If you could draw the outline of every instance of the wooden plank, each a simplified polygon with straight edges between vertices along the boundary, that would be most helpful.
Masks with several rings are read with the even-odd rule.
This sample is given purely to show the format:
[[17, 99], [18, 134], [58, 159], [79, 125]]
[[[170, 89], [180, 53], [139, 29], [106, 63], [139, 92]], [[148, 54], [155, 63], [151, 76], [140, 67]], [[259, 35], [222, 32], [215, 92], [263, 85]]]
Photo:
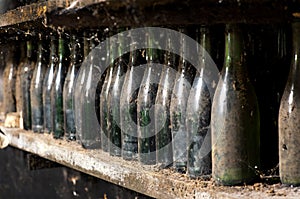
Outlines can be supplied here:
[[237, 22], [244, 23], [272, 23], [285, 22], [292, 19], [300, 10], [300, 1], [276, 1], [268, 0], [234, 1], [211, 0], [203, 1], [192, 0], [187, 2], [178, 0], [129, 0], [125, 1], [117, 0], [49, 0], [49, 1], [33, 4], [16, 8], [0, 15], [0, 28], [19, 25], [26, 24], [26, 28], [34, 26], [48, 26], [72, 28], [85, 27], [95, 28], [103, 26], [117, 26], [115, 25], [128, 26], [171, 25], [194, 24], [204, 24]]
[[296, 188], [282, 187], [279, 183], [270, 185], [262, 183], [257, 183], [253, 185], [229, 187], [216, 186], [212, 180], [206, 179], [191, 180], [186, 175], [177, 173], [169, 169], [164, 169], [160, 170], [153, 166], [145, 166], [133, 161], [126, 161], [119, 157], [112, 157], [100, 150], [90, 150], [84, 149], [77, 143], [53, 139], [51, 135], [47, 134], [37, 134], [30, 131], [26, 131], [19, 129], [7, 128], [1, 127], [1, 129], [9, 138], [11, 146], [21, 149], [66, 166], [91, 175], [110, 182], [147, 195], [152, 197], [165, 199], [174, 198], [265, 198], [289, 198], [300, 198], [300, 188]]

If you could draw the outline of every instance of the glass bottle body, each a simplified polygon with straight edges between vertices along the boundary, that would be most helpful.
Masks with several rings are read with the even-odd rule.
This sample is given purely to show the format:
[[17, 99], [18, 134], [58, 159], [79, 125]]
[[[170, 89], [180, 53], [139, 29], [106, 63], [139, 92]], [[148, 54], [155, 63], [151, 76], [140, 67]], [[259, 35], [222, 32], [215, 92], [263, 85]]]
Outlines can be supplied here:
[[200, 64], [192, 85], [189, 96], [187, 105], [186, 118], [186, 125], [188, 141], [188, 151], [187, 172], [190, 177], [195, 178], [202, 175], [207, 175], [211, 173], [211, 137], [209, 133], [210, 126], [211, 108], [212, 101], [211, 98], [210, 93], [206, 84], [204, 74], [204, 70], [209, 70], [209, 66], [210, 60], [209, 60], [211, 49], [211, 41], [210, 34], [208, 28], [203, 26], [197, 30], [197, 40], [203, 49], [204, 50], [199, 49]]
[[18, 68], [17, 67], [17, 63], [15, 60], [15, 56], [16, 50], [14, 46], [8, 47], [9, 51], [5, 52], [6, 56], [5, 61], [5, 67], [3, 73], [3, 110], [4, 114], [6, 114], [10, 112], [15, 112], [16, 110], [16, 77]]
[[51, 93], [52, 85], [54, 77], [54, 73], [56, 66], [58, 62], [57, 47], [57, 39], [55, 35], [51, 35], [50, 52], [50, 62], [46, 71], [43, 83], [43, 106], [44, 126], [44, 133], [48, 133], [52, 132], [53, 127], [52, 122], [52, 116], [51, 97]]
[[55, 69], [54, 74], [51, 91], [51, 96], [52, 118], [52, 124], [53, 124], [52, 128], [53, 136], [55, 139], [59, 139], [63, 138], [64, 134], [64, 124], [63, 103], [63, 88], [64, 82], [69, 64], [68, 57], [68, 51], [67, 42], [65, 38], [64, 39], [62, 35], [60, 35], [59, 40], [59, 46], [58, 51], [59, 57], [59, 61]]
[[41, 37], [38, 46], [38, 57], [36, 65], [33, 72], [33, 76], [31, 82], [30, 92], [31, 104], [31, 110], [32, 130], [35, 132], [43, 132], [44, 126], [43, 127], [44, 122], [43, 109], [43, 82], [48, 61], [48, 55], [47, 51], [48, 49], [47, 42], [48, 41], [44, 40], [42, 42]]
[[22, 105], [21, 115], [23, 122], [23, 128], [26, 130], [32, 129], [31, 128], [32, 123], [31, 118], [31, 106], [30, 91], [31, 81], [33, 73], [36, 63], [36, 59], [34, 46], [32, 42], [28, 40], [27, 43], [27, 56], [26, 60], [22, 66], [21, 65], [20, 78], [22, 97], [21, 103]]
[[[146, 57], [147, 63], [146, 68], [144, 72], [142, 81], [139, 90], [137, 102], [137, 113], [138, 135], [138, 147], [139, 161], [143, 164], [150, 165], [156, 163], [156, 159], [155, 126], [154, 116], [155, 108], [155, 101], [162, 68], [160, 64], [160, 55], [161, 51], [153, 48], [147, 48], [146, 51]], [[153, 39], [149, 35], [148, 42], [154, 42]]]
[[132, 52], [130, 59], [129, 68], [126, 73], [121, 95], [120, 106], [121, 109], [120, 114], [120, 123], [122, 131], [121, 139], [122, 141], [122, 155], [123, 159], [130, 160], [137, 160], [138, 148], [137, 122], [137, 100], [139, 89], [142, 79], [144, 72], [144, 67], [140, 65], [146, 64], [146, 59], [143, 55], [145, 50], [135, 50], [133, 46], [131, 53]]
[[279, 112], [278, 124], [279, 126], [279, 171], [281, 182], [288, 185], [300, 185], [300, 152], [299, 148], [300, 142], [300, 138], [299, 133], [300, 125], [298, 121], [300, 116], [300, 108], [298, 104], [300, 97], [299, 93], [300, 85], [299, 74], [300, 76], [300, 64], [298, 58], [300, 54], [300, 42], [299, 38], [300, 28], [300, 23], [295, 21], [292, 25], [293, 29], [293, 55], [290, 68], [290, 72], [283, 95], [281, 101]]
[[63, 96], [64, 118], [64, 129], [65, 131], [64, 136], [66, 140], [70, 140], [71, 141], [76, 140], [75, 114], [74, 100], [75, 80], [80, 67], [83, 60], [83, 52], [82, 43], [74, 34], [72, 38], [72, 43], [71, 62], [65, 79], [63, 91]]
[[117, 58], [114, 63], [113, 77], [112, 79], [108, 97], [108, 123], [109, 142], [108, 147], [109, 145], [109, 151], [110, 155], [115, 156], [121, 156], [121, 150], [122, 146], [121, 137], [120, 114], [120, 102], [122, 87], [124, 83], [125, 76], [129, 59], [129, 54], [122, 54], [122, 49], [126, 45], [121, 31], [119, 35], [117, 46]]
[[100, 94], [96, 92], [98, 85], [94, 81], [100, 76], [100, 72], [97, 66], [98, 61], [97, 56], [97, 52], [95, 40], [91, 40], [90, 46], [91, 48], [91, 52], [87, 59], [85, 72], [86, 74], [85, 81], [82, 88], [81, 103], [80, 107], [82, 120], [81, 131], [81, 136], [80, 141], [83, 147], [88, 149], [92, 149], [101, 148], [101, 142], [100, 127], [98, 124], [98, 122], [96, 106], [99, 106], [95, 103], [97, 102], [96, 97]]
[[170, 108], [170, 119], [172, 135], [173, 159], [173, 165], [175, 169], [179, 172], [185, 172], [187, 164], [187, 143], [186, 118], [186, 108], [189, 94], [195, 73], [195, 70], [192, 65], [183, 59], [183, 54], [186, 53], [188, 54], [188, 49], [186, 45], [186, 42], [183, 37], [181, 40], [181, 57], [179, 61], [178, 70], [173, 88], [171, 101]]
[[[164, 66], [163, 66], [159, 84], [156, 98], [155, 103], [155, 121], [156, 143], [156, 161], [160, 166], [162, 168], [171, 166], [173, 161], [172, 140], [172, 136], [170, 118], [170, 105], [174, 83], [176, 78], [176, 71], [178, 64], [178, 56], [174, 54], [169, 51], [165, 51], [164, 58]], [[166, 50], [171, 49], [172, 42], [169, 37], [166, 44], [168, 49]]]
[[248, 183], [256, 179], [256, 175], [255, 170], [260, 167], [260, 125], [258, 105], [256, 95], [248, 77], [245, 62], [245, 58], [243, 50], [243, 37], [241, 29], [239, 25], [230, 24], [226, 26], [225, 53], [225, 59], [224, 64], [214, 97], [212, 107], [211, 122], [212, 144], [212, 177], [220, 184], [227, 185], [231, 185], [244, 183]]

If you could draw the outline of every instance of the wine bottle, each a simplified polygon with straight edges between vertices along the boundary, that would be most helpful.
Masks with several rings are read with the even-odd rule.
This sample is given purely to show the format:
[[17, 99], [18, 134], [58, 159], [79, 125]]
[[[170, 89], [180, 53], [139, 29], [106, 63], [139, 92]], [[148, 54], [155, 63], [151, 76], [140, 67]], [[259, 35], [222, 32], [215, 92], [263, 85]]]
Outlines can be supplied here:
[[[156, 154], [155, 131], [155, 123], [154, 118], [155, 102], [161, 71], [162, 70], [160, 66], [158, 68], [157, 66], [161, 61], [161, 51], [157, 49], [152, 47], [146, 49], [146, 56], [147, 64], [140, 87], [138, 95], [137, 104], [137, 113], [138, 135], [138, 151], [139, 159], [140, 163], [148, 165], [155, 164], [156, 162]], [[153, 46], [156, 42], [150, 31], [146, 36], [146, 41], [148, 42], [148, 46]]]
[[108, 143], [110, 155], [115, 156], [121, 156], [121, 143], [122, 145], [121, 139], [120, 116], [120, 100], [122, 88], [123, 85], [129, 59], [128, 54], [122, 54], [122, 50], [126, 44], [125, 43], [126, 40], [124, 39], [125, 35], [122, 34], [123, 29], [119, 30], [117, 45], [116, 44], [117, 50], [117, 58], [114, 62], [114, 67], [112, 75], [112, 79], [110, 87], [107, 101], [108, 105], [108, 124], [107, 128], [109, 136], [109, 143]]
[[226, 24], [225, 47], [225, 57], [224, 64], [214, 97], [212, 107], [211, 119], [212, 147], [212, 175], [218, 184], [227, 185], [233, 185], [243, 183], [250, 183], [257, 177], [255, 172], [260, 166], [260, 124], [258, 104], [254, 90], [248, 77], [244, 49], [243, 33], [240, 24]]
[[144, 74], [144, 69], [143, 65], [146, 64], [145, 49], [136, 49], [137, 45], [140, 41], [142, 39], [140, 35], [131, 35], [131, 44], [130, 49], [131, 53], [127, 71], [125, 77], [123, 85], [122, 90], [120, 101], [120, 109], [121, 107], [120, 116], [121, 133], [122, 147], [122, 155], [123, 159], [130, 160], [138, 160], [138, 146], [137, 123], [137, 99], [140, 85], [143, 77], [141, 74]]
[[5, 67], [3, 73], [3, 110], [4, 114], [6, 114], [10, 112], [15, 112], [16, 110], [16, 77], [18, 68], [16, 60], [17, 62], [16, 56], [17, 56], [16, 52], [16, 47], [15, 45], [11, 45], [11, 43], [7, 43], [5, 46], [7, 50], [3, 52], [6, 54], [5, 61]]
[[200, 65], [198, 66], [198, 70], [194, 79], [190, 92], [187, 105], [186, 118], [186, 124], [188, 143], [188, 153], [187, 170], [187, 174], [192, 178], [198, 177], [202, 175], [206, 175], [211, 173], [211, 140], [208, 131], [210, 127], [211, 105], [212, 102], [208, 88], [206, 84], [204, 74], [204, 70], [209, 70], [209, 58], [211, 50], [211, 42], [209, 28], [205, 26], [199, 27], [196, 32], [196, 39], [204, 51], [199, 50], [200, 54], [199, 55], [200, 60], [199, 61]]
[[[110, 89], [113, 76], [114, 62], [114, 58], [117, 52], [116, 51], [115, 45], [110, 44], [106, 47], [109, 49], [107, 49], [109, 61], [108, 65], [109, 65], [105, 73], [105, 77], [100, 95], [100, 117], [101, 137], [101, 149], [106, 152], [109, 152], [109, 148], [108, 141], [109, 143], [109, 138], [108, 125], [107, 127], [108, 121], [108, 99], [109, 89]], [[108, 33], [111, 37], [112, 32]]]
[[31, 123], [32, 125], [31, 116], [31, 108], [30, 89], [31, 81], [33, 73], [36, 63], [36, 48], [33, 41], [33, 38], [31, 38], [27, 40], [27, 55], [26, 59], [24, 63], [21, 67], [20, 78], [22, 97], [21, 103], [22, 105], [22, 112], [21, 116], [23, 121], [23, 127], [26, 131], [27, 130], [31, 129]]
[[56, 68], [55, 68], [53, 81], [51, 91], [51, 96], [52, 118], [53, 129], [52, 132], [53, 132], [53, 136], [55, 139], [59, 139], [63, 138], [64, 134], [64, 123], [63, 102], [63, 88], [64, 82], [69, 64], [69, 50], [67, 44], [68, 44], [68, 40], [65, 35], [62, 34], [64, 33], [60, 33], [59, 37], [58, 54], [59, 60]]
[[31, 105], [31, 109], [32, 131], [42, 133], [44, 128], [43, 123], [44, 125], [43, 108], [43, 82], [45, 74], [47, 67], [49, 55], [48, 52], [49, 48], [48, 44], [48, 40], [40, 34], [39, 33], [38, 50], [38, 56], [36, 65], [33, 72], [33, 76], [31, 82], [30, 93]]
[[[81, 98], [85, 81], [86, 81], [87, 65], [81, 64], [78, 74], [76, 78], [75, 88], [73, 96], [74, 100], [73, 102], [73, 106], [77, 108], [74, 109], [75, 119], [75, 124], [76, 132], [75, 137], [76, 135], [76, 141], [81, 144], [82, 130], [82, 112], [81, 107], [82, 109], [82, 103]], [[89, 33], [85, 31], [83, 34], [83, 47], [84, 59], [86, 59], [90, 51], [90, 42]]]
[[288, 185], [300, 185], [300, 150], [299, 146], [300, 140], [299, 133], [300, 125], [298, 121], [300, 114], [300, 108], [298, 104], [300, 97], [299, 93], [300, 85], [299, 74], [300, 76], [300, 64], [298, 59], [298, 55], [300, 55], [300, 40], [299, 36], [300, 32], [300, 22], [292, 22], [292, 35], [293, 51], [289, 75], [283, 95], [281, 101], [280, 105], [278, 122], [279, 128], [279, 171], [281, 182]]
[[173, 160], [172, 143], [172, 137], [170, 119], [170, 104], [172, 93], [173, 88], [176, 77], [176, 72], [178, 64], [178, 56], [172, 53], [171, 50], [172, 45], [176, 45], [171, 41], [171, 37], [168, 37], [166, 44], [167, 51], [165, 51], [164, 56], [164, 64], [161, 75], [155, 102], [155, 121], [156, 143], [156, 161], [160, 166], [162, 168], [168, 167], [172, 165]]
[[84, 148], [91, 149], [101, 148], [101, 142], [100, 127], [98, 123], [97, 117], [93, 117], [94, 114], [97, 114], [96, 106], [96, 99], [95, 99], [98, 94], [96, 93], [97, 85], [93, 81], [95, 77], [100, 75], [98, 70], [94, 67], [99, 63], [97, 60], [97, 53], [93, 52], [93, 50], [97, 45], [98, 40], [95, 34], [94, 36], [93, 34], [90, 44], [92, 50], [88, 58], [88, 62], [86, 70], [86, 76], [85, 81], [82, 88], [81, 103], [81, 111], [82, 125], [80, 142]]
[[19, 48], [20, 52], [20, 57], [19, 61], [17, 65], [16, 72], [15, 94], [16, 98], [16, 111], [21, 114], [22, 110], [22, 94], [21, 83], [21, 79], [22, 65], [23, 67], [25, 60], [26, 62], [27, 53], [26, 40], [22, 39], [21, 41], [20, 39], [20, 44]]
[[44, 126], [44, 133], [48, 133], [52, 132], [53, 127], [52, 120], [53, 111], [51, 105], [51, 93], [52, 85], [54, 77], [54, 72], [56, 67], [58, 63], [58, 57], [57, 50], [58, 50], [57, 46], [58, 42], [57, 37], [54, 33], [51, 33], [50, 36], [51, 41], [50, 42], [50, 51], [49, 64], [46, 65], [49, 67], [47, 67], [43, 83], [43, 106]]
[[[173, 157], [173, 165], [175, 169], [179, 172], [186, 172], [187, 160], [187, 143], [186, 118], [186, 108], [189, 94], [194, 77], [195, 73], [195, 68], [188, 62], [183, 58], [183, 54], [189, 54], [189, 50], [186, 42], [185, 37], [182, 37], [180, 41], [181, 42], [180, 57], [181, 55], [178, 66], [178, 71], [172, 93], [170, 108], [170, 119], [172, 135]], [[185, 28], [180, 28], [180, 32], [187, 34], [187, 29]]]
[[65, 132], [64, 135], [65, 139], [71, 141], [76, 140], [75, 115], [75, 109], [73, 99], [75, 87], [75, 83], [76, 77], [80, 67], [83, 60], [83, 44], [81, 38], [73, 34], [71, 40], [71, 60], [66, 77], [64, 84], [63, 93], [63, 97], [64, 119], [64, 128]]

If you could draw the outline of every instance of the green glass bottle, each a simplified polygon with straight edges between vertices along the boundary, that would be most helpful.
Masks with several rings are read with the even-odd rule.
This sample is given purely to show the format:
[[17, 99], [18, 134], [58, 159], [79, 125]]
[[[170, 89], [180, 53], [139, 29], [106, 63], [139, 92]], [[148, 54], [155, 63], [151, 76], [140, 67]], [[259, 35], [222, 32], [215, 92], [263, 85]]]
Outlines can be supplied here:
[[189, 96], [187, 105], [186, 118], [186, 124], [188, 143], [188, 153], [187, 170], [187, 174], [192, 178], [198, 177], [202, 175], [206, 175], [211, 173], [211, 141], [210, 136], [208, 133], [210, 127], [211, 107], [212, 102], [208, 88], [206, 84], [204, 74], [204, 70], [209, 70], [209, 65], [210, 61], [209, 58], [212, 46], [211, 47], [211, 42], [209, 28], [205, 26], [199, 27], [196, 32], [196, 39], [205, 52], [199, 49], [200, 54], [199, 56], [200, 60], [200, 64], [192, 85]]
[[115, 156], [121, 156], [121, 143], [122, 145], [121, 139], [120, 116], [120, 100], [122, 88], [124, 81], [128, 63], [129, 59], [128, 54], [122, 54], [122, 49], [126, 45], [125, 42], [124, 36], [121, 31], [124, 29], [119, 30], [118, 39], [116, 47], [117, 47], [117, 58], [114, 62], [114, 69], [112, 75], [113, 76], [110, 87], [107, 101], [108, 105], [108, 125], [109, 143], [108, 143], [110, 155]]
[[47, 64], [46, 74], [45, 75], [43, 85], [43, 106], [44, 126], [44, 133], [48, 133], [52, 132], [53, 127], [52, 122], [52, 116], [51, 97], [51, 93], [52, 85], [54, 77], [54, 72], [56, 67], [58, 63], [58, 56], [57, 52], [58, 48], [57, 47], [58, 43], [57, 36], [53, 33], [51, 33], [50, 36], [51, 41], [50, 42], [50, 49], [49, 64]]
[[75, 115], [75, 109], [73, 99], [75, 87], [75, 83], [76, 77], [80, 67], [83, 60], [83, 44], [81, 38], [73, 34], [71, 40], [71, 60], [66, 77], [64, 84], [63, 92], [63, 96], [64, 118], [64, 128], [65, 132], [64, 135], [65, 139], [71, 141], [76, 140]]
[[[147, 63], [146, 68], [144, 72], [142, 81], [139, 90], [137, 102], [137, 113], [138, 135], [138, 151], [139, 159], [140, 163], [148, 165], [155, 164], [156, 162], [156, 154], [155, 131], [155, 123], [154, 119], [155, 101], [162, 68], [157, 66], [161, 61], [161, 51], [155, 48], [146, 48], [146, 57]], [[146, 42], [147, 40], [149, 46], [153, 46], [156, 42], [150, 32], [146, 37]]]
[[[172, 93], [170, 108], [170, 119], [172, 135], [173, 157], [173, 165], [175, 169], [179, 172], [186, 172], [187, 160], [187, 142], [186, 119], [186, 108], [189, 94], [194, 77], [196, 72], [194, 67], [183, 58], [183, 54], [189, 54], [189, 50], [184, 37], [180, 38], [181, 46], [180, 51], [181, 55], [178, 66], [178, 70]], [[180, 32], [186, 34], [188, 29], [185, 28], [180, 28]]]
[[5, 65], [3, 73], [3, 110], [4, 114], [6, 114], [10, 112], [15, 112], [16, 110], [16, 77], [18, 68], [16, 56], [16, 47], [15, 45], [11, 45], [11, 43], [9, 43], [5, 45], [6, 49], [4, 52], [6, 57], [5, 58]]
[[225, 32], [225, 57], [224, 64], [214, 97], [212, 106], [211, 121], [212, 145], [212, 175], [214, 179], [218, 184], [227, 185], [232, 185], [244, 183], [249, 183], [257, 178], [255, 170], [260, 168], [260, 122], [258, 105], [255, 93], [247, 74], [246, 62], [244, 50], [243, 33], [240, 24], [227, 24]]
[[99, 71], [94, 67], [99, 63], [97, 60], [97, 53], [93, 52], [93, 50], [97, 45], [97, 38], [94, 33], [90, 42], [91, 49], [90, 56], [86, 59], [88, 59], [88, 64], [86, 70], [86, 74], [85, 81], [82, 88], [81, 103], [80, 107], [81, 113], [82, 122], [81, 131], [81, 136], [80, 141], [83, 147], [88, 149], [92, 149], [101, 148], [101, 143], [100, 126], [98, 125], [98, 121], [96, 117], [93, 117], [94, 114], [97, 114], [96, 106], [96, 96], [99, 95], [96, 91], [97, 87], [93, 81], [95, 76], [100, 76]]
[[[76, 135], [76, 141], [81, 144], [82, 130], [82, 112], [81, 108], [82, 102], [81, 98], [85, 81], [86, 81], [87, 65], [81, 64], [78, 74], [76, 78], [75, 88], [76, 88], [73, 95], [74, 100], [73, 101], [74, 105], [72, 106], [77, 107], [74, 109], [75, 119], [75, 124], [76, 132], [75, 137]], [[85, 31], [83, 34], [83, 51], [84, 55], [83, 59], [86, 59], [90, 51], [90, 42], [89, 33]]]
[[21, 103], [22, 105], [22, 113], [23, 127], [26, 131], [27, 130], [31, 129], [32, 122], [31, 117], [31, 109], [30, 88], [33, 71], [35, 67], [36, 63], [36, 49], [33, 40], [33, 38], [27, 40], [27, 55], [26, 59], [24, 63], [21, 67], [20, 78], [22, 97]]
[[[100, 117], [101, 137], [101, 149], [106, 152], [109, 152], [109, 148], [108, 141], [109, 143], [109, 138], [108, 125], [107, 127], [108, 121], [108, 101], [109, 89], [110, 89], [113, 76], [114, 62], [113, 58], [116, 53], [117, 53], [116, 49], [114, 45], [109, 45], [107, 50], [108, 54], [109, 61], [109, 65], [105, 73], [105, 77], [100, 95]], [[111, 31], [109, 34], [112, 35]]]
[[167, 51], [164, 52], [164, 66], [163, 66], [159, 84], [156, 98], [155, 103], [155, 121], [156, 143], [156, 163], [162, 168], [171, 166], [173, 161], [172, 142], [172, 137], [170, 119], [170, 103], [172, 95], [173, 86], [176, 79], [176, 75], [178, 63], [178, 56], [172, 53], [171, 52], [171, 48], [173, 44], [170, 37], [168, 37], [166, 43]]
[[39, 33], [38, 50], [38, 56], [36, 65], [33, 72], [33, 76], [31, 82], [30, 92], [31, 106], [31, 111], [32, 129], [35, 133], [36, 132], [42, 133], [44, 128], [43, 123], [44, 125], [43, 116], [43, 82], [45, 74], [47, 67], [49, 55], [48, 50], [49, 50], [48, 41], [46, 37], [42, 37], [41, 33], [40, 35]]
[[300, 95], [299, 91], [300, 87], [300, 81], [299, 77], [300, 73], [300, 63], [298, 59], [298, 54], [300, 57], [300, 40], [299, 36], [300, 32], [300, 22], [292, 22], [292, 35], [293, 51], [291, 63], [289, 76], [286, 85], [281, 101], [279, 112], [278, 124], [279, 126], [279, 171], [281, 182], [288, 185], [300, 185], [300, 138], [299, 133], [300, 125], [298, 121], [300, 116], [300, 108], [298, 104], [300, 99]]
[[63, 88], [64, 82], [69, 64], [69, 58], [68, 39], [62, 34], [64, 33], [60, 33], [59, 37], [58, 52], [58, 56], [59, 60], [56, 68], [55, 68], [53, 81], [51, 91], [51, 96], [52, 118], [52, 124], [53, 124], [52, 128], [53, 136], [55, 139], [59, 139], [63, 138], [64, 134], [64, 123], [63, 102]]
[[129, 59], [128, 69], [126, 73], [125, 78], [122, 89], [120, 104], [121, 111], [120, 114], [121, 135], [122, 145], [122, 155], [123, 159], [130, 160], [138, 160], [138, 146], [137, 123], [137, 99], [140, 85], [143, 77], [144, 76], [140, 75], [144, 73], [144, 67], [140, 67], [146, 63], [145, 49], [136, 49], [136, 42], [139, 42], [141, 39], [140, 35], [131, 35], [131, 40], [132, 42], [130, 46], [131, 50], [130, 61]]

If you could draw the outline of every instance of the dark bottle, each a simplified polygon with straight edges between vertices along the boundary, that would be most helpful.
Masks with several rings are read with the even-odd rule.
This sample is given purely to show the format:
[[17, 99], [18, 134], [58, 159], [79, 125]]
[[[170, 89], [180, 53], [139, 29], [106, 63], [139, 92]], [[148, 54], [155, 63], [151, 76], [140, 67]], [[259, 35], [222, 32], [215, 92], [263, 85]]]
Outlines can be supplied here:
[[260, 167], [260, 125], [258, 104], [254, 90], [248, 77], [244, 49], [243, 35], [240, 25], [235, 24], [226, 25], [225, 48], [225, 57], [224, 64], [214, 97], [212, 108], [211, 120], [212, 146], [212, 175], [218, 184], [229, 185], [233, 185], [243, 183], [248, 183], [256, 179], [256, 175], [255, 170]]
[[26, 131], [27, 130], [31, 129], [31, 123], [32, 125], [31, 116], [31, 106], [30, 91], [31, 81], [33, 73], [36, 63], [36, 51], [35, 46], [32, 40], [29, 39], [27, 42], [27, 56], [25, 61], [20, 70], [20, 80], [22, 96], [21, 105], [22, 103], [22, 112], [21, 116], [23, 121], [23, 127]]
[[[78, 74], [76, 78], [75, 88], [73, 96], [74, 97], [74, 101], [73, 101], [75, 109], [74, 108], [75, 119], [76, 135], [75, 133], [76, 139], [79, 143], [80, 143], [82, 135], [82, 112], [81, 108], [82, 102], [81, 98], [83, 90], [83, 87], [86, 80], [87, 66], [87, 64], [81, 64]], [[86, 59], [90, 51], [90, 43], [89, 34], [86, 32], [84, 32], [83, 47], [84, 47], [83, 51], [84, 55], [84, 58], [82, 59]]]
[[[138, 135], [138, 148], [139, 160], [142, 164], [146, 164], [150, 165], [156, 163], [156, 154], [155, 131], [155, 123], [154, 119], [155, 105], [155, 101], [162, 68], [160, 64], [161, 60], [161, 51], [157, 49], [152, 47], [146, 49], [146, 57], [147, 63], [146, 68], [144, 72], [138, 95], [137, 104], [137, 113]], [[146, 41], [148, 42], [148, 46], [153, 46], [156, 42], [154, 37], [150, 33], [146, 37]]]
[[295, 21], [292, 25], [293, 43], [293, 54], [291, 62], [290, 71], [285, 90], [281, 100], [278, 122], [279, 128], [279, 172], [281, 181], [283, 184], [294, 185], [300, 185], [300, 140], [299, 133], [300, 125], [298, 121], [300, 116], [300, 108], [298, 104], [300, 99], [300, 95], [299, 91], [300, 87], [300, 81], [299, 77], [300, 73], [300, 64], [298, 58], [298, 54], [300, 57], [300, 40], [299, 36], [300, 32], [300, 23]]
[[76, 140], [75, 116], [75, 110], [74, 101], [73, 103], [74, 97], [75, 83], [76, 77], [80, 67], [83, 60], [83, 44], [81, 39], [75, 35], [72, 35], [71, 48], [71, 60], [65, 80], [64, 84], [63, 93], [63, 97], [64, 119], [64, 128], [65, 132], [64, 137], [68, 140]]
[[204, 70], [209, 70], [210, 64], [209, 58], [211, 50], [211, 44], [210, 33], [208, 27], [202, 26], [197, 31], [197, 42], [203, 47], [205, 51], [198, 51], [202, 54], [199, 54], [199, 66], [191, 88], [188, 100], [186, 112], [186, 125], [188, 141], [188, 151], [187, 172], [190, 177], [195, 178], [202, 175], [206, 175], [211, 173], [211, 138], [208, 132], [210, 127], [211, 107], [212, 102], [208, 88], [206, 84], [204, 74]]
[[57, 46], [58, 44], [56, 35], [52, 33], [50, 37], [51, 38], [50, 47], [50, 51], [49, 64], [46, 65], [49, 67], [47, 67], [43, 83], [43, 106], [44, 126], [44, 133], [48, 133], [52, 132], [53, 127], [52, 122], [52, 117], [53, 113], [52, 112], [53, 110], [51, 104], [51, 91], [53, 83], [55, 69], [58, 63], [58, 57], [57, 50], [58, 50]]
[[[171, 102], [170, 107], [170, 118], [172, 135], [173, 157], [173, 165], [176, 170], [180, 172], [185, 172], [187, 164], [187, 142], [186, 119], [186, 108], [189, 94], [195, 73], [195, 68], [183, 58], [183, 54], [189, 54], [189, 50], [184, 36], [180, 39], [181, 45], [181, 53], [178, 67], [178, 71], [173, 89]], [[180, 29], [181, 33], [187, 33], [186, 29]]]
[[31, 106], [31, 110], [32, 130], [35, 132], [43, 132], [44, 126], [43, 127], [44, 122], [43, 111], [43, 82], [45, 74], [47, 67], [49, 55], [48, 51], [49, 49], [47, 38], [43, 37], [39, 34], [38, 51], [38, 56], [36, 65], [33, 72], [33, 76], [31, 82], [30, 92]]
[[99, 62], [98, 62], [96, 50], [92, 50], [96, 47], [97, 41], [96, 35], [93, 35], [93, 40], [92, 38], [90, 42], [91, 50], [90, 55], [86, 59], [88, 60], [86, 69], [85, 74], [85, 81], [82, 88], [81, 100], [81, 104], [80, 106], [82, 122], [81, 128], [81, 136], [80, 141], [83, 147], [88, 149], [92, 149], [101, 148], [101, 142], [100, 127], [98, 122], [97, 117], [93, 117], [97, 114], [96, 105], [96, 97], [100, 94], [96, 93], [97, 85], [94, 81], [96, 78], [94, 77], [100, 76], [100, 71], [96, 68]]
[[129, 62], [128, 67], [129, 67], [126, 73], [125, 78], [123, 85], [122, 90], [120, 101], [120, 109], [121, 107], [120, 116], [121, 133], [122, 147], [122, 155], [123, 159], [130, 160], [138, 160], [138, 146], [137, 123], [137, 100], [139, 89], [142, 79], [144, 72], [144, 64], [146, 64], [145, 49], [136, 49], [136, 44], [141, 39], [139, 35], [131, 35], [131, 39], [132, 43], [130, 47], [131, 49], [131, 53]]
[[19, 61], [17, 65], [16, 76], [15, 90], [16, 102], [16, 111], [19, 113], [23, 112], [22, 111], [22, 100], [21, 77], [22, 67], [24, 64], [26, 60], [27, 55], [26, 57], [27, 52], [26, 51], [27, 49], [26, 44], [26, 40], [21, 40], [20, 43], [20, 48], [19, 46], [20, 53], [20, 57]]
[[122, 88], [124, 81], [128, 63], [129, 59], [128, 54], [122, 55], [122, 49], [126, 44], [124, 43], [125, 41], [123, 34], [120, 32], [118, 35], [118, 39], [116, 47], [117, 47], [117, 58], [114, 62], [114, 67], [112, 75], [112, 79], [110, 87], [107, 101], [108, 105], [108, 120], [107, 126], [109, 141], [108, 145], [109, 147], [109, 151], [110, 155], [115, 156], [121, 156], [121, 143], [122, 145], [121, 139], [120, 116], [120, 100]]
[[106, 152], [110, 151], [109, 150], [109, 144], [108, 146], [109, 139], [108, 126], [107, 128], [108, 120], [108, 96], [113, 76], [113, 74], [114, 58], [116, 54], [116, 50], [115, 45], [112, 44], [107, 46], [109, 48], [107, 49], [109, 60], [110, 60], [108, 68], [106, 72], [105, 73], [105, 77], [100, 95], [100, 118], [101, 138], [101, 149]]
[[62, 138], [64, 135], [64, 123], [63, 102], [63, 88], [64, 82], [69, 64], [69, 50], [67, 44], [67, 37], [66, 39], [62, 32], [59, 36], [58, 53], [59, 62], [58, 63], [56, 67], [54, 72], [54, 76], [51, 91], [51, 96], [52, 118], [52, 124], [53, 124], [52, 128], [53, 136], [55, 139]]
[[17, 62], [16, 58], [17, 56], [16, 51], [16, 47], [15, 45], [11, 45], [11, 43], [8, 43], [6, 47], [8, 51], [4, 51], [5, 55], [6, 55], [5, 60], [5, 67], [3, 73], [3, 112], [6, 114], [10, 112], [15, 112], [16, 110], [16, 91], [15, 93], [16, 87], [16, 82], [17, 66]]
[[172, 94], [174, 84], [176, 77], [178, 62], [178, 56], [172, 53], [171, 52], [171, 46], [175, 45], [169, 36], [167, 39], [167, 50], [164, 54], [164, 66], [163, 66], [159, 84], [156, 98], [155, 103], [155, 121], [156, 143], [156, 161], [162, 168], [166, 167], [171, 166], [173, 161], [172, 142], [172, 137], [170, 119], [170, 105]]

